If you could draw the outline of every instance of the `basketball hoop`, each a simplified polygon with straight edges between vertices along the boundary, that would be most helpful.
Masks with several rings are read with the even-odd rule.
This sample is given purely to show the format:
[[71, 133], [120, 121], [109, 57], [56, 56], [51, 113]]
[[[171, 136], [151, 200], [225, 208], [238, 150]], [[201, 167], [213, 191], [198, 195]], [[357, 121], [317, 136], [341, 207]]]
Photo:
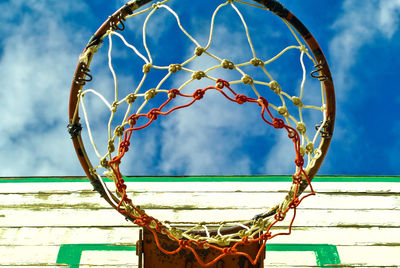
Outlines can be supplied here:
[[[213, 266], [228, 257], [243, 257], [252, 265], [260, 264], [267, 241], [277, 236], [290, 234], [299, 204], [307, 197], [315, 194], [311, 183], [327, 152], [332, 136], [335, 117], [335, 107], [334, 88], [328, 64], [316, 40], [300, 21], [280, 3], [274, 0], [258, 0], [246, 2], [239, 0], [220, 1], [211, 15], [208, 41], [203, 46], [183, 24], [173, 5], [181, 1], [167, 0], [148, 5], [152, 0], [138, 0], [129, 2], [109, 17], [90, 39], [80, 57], [72, 83], [69, 107], [69, 129], [80, 163], [94, 187], [109, 204], [125, 217], [143, 228], [147, 234], [152, 236], [153, 242], [164, 255], [176, 255], [189, 251], [200, 266]], [[248, 219], [208, 222], [169, 222], [149, 215], [129, 197], [121, 168], [134, 140], [134, 134], [152, 125], [155, 121], [172, 116], [179, 111], [183, 112], [193, 105], [200, 105], [203, 100], [211, 97], [224, 99], [228, 102], [258, 110], [258, 118], [271, 130], [285, 136], [290, 143], [293, 153], [293, 182], [284, 199], [267, 210]], [[153, 58], [147, 39], [149, 21], [157, 16], [161, 10], [169, 15], [193, 48], [193, 54], [183, 60], [172, 60], [167, 64], [160, 64]], [[265, 57], [258, 56], [242, 9], [254, 9], [256, 15], [272, 13], [279, 17], [293, 43], [282, 48], [278, 53]], [[240, 19], [252, 57], [239, 61], [221, 57], [211, 48], [215, 38], [216, 19], [223, 9], [229, 9]], [[135, 58], [144, 62], [137, 72], [141, 74], [141, 79], [129, 92], [121, 93], [112, 59], [113, 39], [119, 39]], [[113, 79], [112, 100], [104, 93], [85, 86], [97, 77], [90, 71], [93, 58], [104, 42], [108, 43], [108, 67]], [[280, 61], [283, 56], [292, 52], [297, 54], [301, 78], [295, 90], [284, 87], [270, 66]], [[104, 120], [106, 143], [98, 147], [87, 108], [87, 99], [92, 97], [99, 99], [109, 116]], [[143, 54], [136, 44], [131, 44], [122, 33], [129, 30], [129, 21], [135, 19], [142, 21]], [[292, 211], [286, 232], [274, 232], [274, 226], [286, 219], [288, 211]], [[93, 160], [86, 151], [81, 133], [83, 128], [87, 130], [86, 140], [90, 143], [95, 156]], [[205, 58], [216, 63], [193, 70], [191, 63]], [[110, 190], [101, 176], [114, 180], [115, 190]], [[168, 87], [169, 81], [178, 76], [182, 83], [175, 87]], [[149, 76], [156, 71], [164, 74], [156, 80], [149, 82]], [[318, 91], [307, 89], [309, 79], [318, 84]], [[212, 257], [205, 258], [199, 251], [214, 251]], [[116, 113], [125, 107], [122, 118], [117, 124]], [[207, 86], [193, 87], [199, 80], [206, 81]], [[166, 247], [164, 242], [170, 240], [175, 248]], [[83, 115], [84, 127], [80, 124], [80, 111]], [[251, 253], [245, 249], [257, 245]], [[216, 76], [219, 72], [227, 74], [222, 77]], [[313, 114], [310, 120], [306, 120], [307, 114]], [[190, 227], [180, 228], [183, 224]]]

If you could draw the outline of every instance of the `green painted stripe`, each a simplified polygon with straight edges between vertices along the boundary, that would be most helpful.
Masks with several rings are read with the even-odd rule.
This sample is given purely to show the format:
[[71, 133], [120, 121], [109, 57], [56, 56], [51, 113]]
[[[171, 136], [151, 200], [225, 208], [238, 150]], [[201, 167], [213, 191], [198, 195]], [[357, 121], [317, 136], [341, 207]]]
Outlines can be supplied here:
[[[84, 251], [135, 251], [137, 247], [133, 246], [122, 245], [106, 244], [62, 244], [60, 247], [57, 258], [57, 264], [67, 265], [71, 268], [79, 268], [79, 266], [83, 250]], [[131, 257], [136, 257], [135, 255]]]
[[[125, 181], [130, 182], [291, 182], [291, 176], [190, 176], [164, 177], [140, 176], [138, 177], [124, 177]], [[312, 181], [317, 182], [400, 182], [400, 176], [318, 176]], [[89, 180], [85, 177], [22, 177], [12, 178], [9, 177], [5, 178], [0, 178], [0, 183], [48, 183], [71, 182], [86, 182]], [[106, 179], [104, 181], [110, 181], [112, 180]]]
[[134, 181], [141, 182], [289, 182], [293, 179], [288, 176], [183, 176], [171, 177], [165, 176], [167, 177], [129, 177], [125, 178], [126, 181], [131, 182], [136, 182]]
[[[267, 252], [274, 251], [282, 251], [289, 252], [296, 251], [300, 252], [309, 251], [314, 252], [316, 257], [316, 264], [320, 267], [328, 267], [332, 265], [338, 266], [336, 265], [341, 263], [338, 251], [336, 245], [322, 244], [267, 244], [266, 249]], [[136, 247], [131, 245], [99, 244], [62, 244], [60, 247], [57, 258], [57, 264], [67, 265], [71, 268], [78, 268], [81, 260], [82, 252], [85, 251], [135, 251]], [[136, 256], [132, 256], [132, 258], [136, 258]], [[268, 253], [266, 257], [268, 259]]]
[[[305, 251], [310, 251], [315, 253], [316, 259], [316, 264], [320, 267], [329, 267], [334, 264], [336, 268], [336, 265], [341, 263], [338, 251], [336, 245], [324, 244], [266, 244], [266, 251], [296, 251], [300, 252]], [[265, 257], [268, 258], [268, 256]]]
[[312, 181], [317, 182], [400, 182], [400, 176], [318, 176]]

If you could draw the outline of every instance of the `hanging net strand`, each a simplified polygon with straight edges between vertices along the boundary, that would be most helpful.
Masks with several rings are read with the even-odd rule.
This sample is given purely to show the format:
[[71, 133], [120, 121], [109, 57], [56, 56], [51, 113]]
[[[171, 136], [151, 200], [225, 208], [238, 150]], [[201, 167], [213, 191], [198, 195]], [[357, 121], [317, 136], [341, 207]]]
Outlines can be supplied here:
[[[335, 114], [335, 106], [333, 84], [326, 60], [314, 38], [296, 17], [275, 0], [257, 0], [252, 2], [229, 0], [218, 5], [212, 13], [207, 41], [203, 46], [180, 19], [180, 14], [172, 8], [174, 0], [166, 0], [146, 6], [151, 0], [138, 0], [129, 2], [112, 15], [99, 29], [89, 41], [80, 57], [71, 88], [69, 119], [69, 131], [82, 166], [95, 188], [116, 210], [134, 223], [149, 230], [153, 235], [158, 248], [165, 254], [176, 254], [183, 250], [191, 251], [200, 265], [209, 267], [228, 255], [244, 256], [255, 266], [265, 248], [265, 243], [278, 235], [290, 235], [298, 207], [304, 199], [315, 194], [311, 183], [325, 156], [332, 136]], [[153, 125], [155, 121], [171, 116], [178, 111], [201, 103], [204, 99], [211, 98], [223, 97], [226, 101], [247, 107], [258, 107], [261, 120], [270, 130], [286, 136], [291, 145], [294, 157], [293, 164], [292, 184], [283, 200], [250, 219], [238, 219], [211, 222], [163, 221], [149, 215], [129, 197], [122, 170], [126, 157], [135, 141], [135, 133]], [[283, 48], [277, 53], [266, 58], [257, 52], [244, 13], [244, 8], [253, 8], [259, 11], [271, 12], [280, 17], [293, 43]], [[178, 30], [194, 48], [192, 54], [187, 58], [173, 61], [166, 65], [160, 64], [153, 54], [149, 41], [149, 23], [159, 14], [170, 15]], [[229, 9], [237, 16], [247, 41], [246, 45], [251, 57], [243, 60], [224, 58], [212, 49], [216, 34], [216, 19], [222, 11]], [[140, 78], [128, 93], [121, 90], [113, 56], [115, 38], [119, 40], [133, 56], [143, 63], [138, 71]], [[96, 78], [90, 71], [91, 60], [103, 44], [108, 43], [107, 63], [113, 82], [112, 89], [106, 94], [94, 88], [85, 88], [87, 84]], [[289, 53], [297, 53], [301, 78], [296, 90], [283, 86], [272, 66], [278, 63]], [[88, 109], [91, 99], [98, 99], [109, 117], [104, 121], [106, 142], [100, 145]], [[141, 33], [142, 41], [129, 42], [122, 32], [129, 28], [128, 19], [142, 18], [143, 23]], [[212, 260], [204, 260], [197, 251], [208, 247], [220, 253]], [[319, 83], [320, 97], [315, 101], [315, 88], [307, 90], [307, 73]], [[84, 128], [96, 160], [89, 159], [80, 131]], [[158, 235], [166, 235], [179, 246], [175, 249], [166, 249], [160, 241]], [[238, 248], [255, 243], [262, 245], [254, 257]], [[198, 59], [205, 59], [214, 62], [211, 66], [193, 69]], [[103, 169], [103, 174], [114, 182], [115, 190], [110, 190], [100, 175]], [[318, 113], [316, 126], [308, 124], [308, 113]], [[276, 232], [273, 227], [284, 221], [288, 227], [286, 232]], [[169, 83], [178, 76], [182, 83], [178, 86], [171, 88]], [[154, 72], [163, 73], [156, 81], [151, 76]], [[209, 86], [203, 87], [193, 86], [200, 80]], [[80, 124], [79, 111], [83, 114], [84, 127]], [[263, 75], [253, 74], [251, 70], [258, 70]], [[226, 77], [218, 77], [218, 73], [227, 73]], [[144, 52], [138, 48], [142, 44]], [[307, 68], [311, 64], [315, 69]]]

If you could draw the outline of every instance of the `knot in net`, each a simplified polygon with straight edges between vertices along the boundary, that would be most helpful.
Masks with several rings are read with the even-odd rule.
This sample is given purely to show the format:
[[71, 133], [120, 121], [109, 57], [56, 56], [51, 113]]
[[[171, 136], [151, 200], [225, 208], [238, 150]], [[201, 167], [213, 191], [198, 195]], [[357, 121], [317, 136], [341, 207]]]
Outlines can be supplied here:
[[169, 69], [168, 67], [169, 72], [173, 73], [177, 73], [175, 72], [182, 70], [182, 65], [178, 64], [173, 64], [169, 65]]
[[293, 184], [299, 184], [301, 183], [303, 179], [301, 175], [302, 174], [295, 174], [291, 176], [293, 177], [292, 178]]
[[249, 237], [247, 236], [243, 236], [241, 242], [244, 244], [242, 245], [247, 245], [251, 244], [251, 241], [249, 241]]
[[285, 127], [285, 124], [283, 120], [278, 118], [274, 118], [273, 121], [273, 123], [272, 123], [274, 127], [275, 128], [280, 129]]
[[304, 165], [304, 160], [302, 156], [301, 155], [297, 155], [299, 156], [296, 156], [295, 161], [296, 166], [301, 167]]
[[283, 211], [278, 211], [274, 216], [275, 220], [278, 221], [283, 221], [285, 218], [285, 213], [281, 212]]
[[238, 104], [242, 104], [248, 101], [248, 100], [247, 96], [238, 94], [235, 96], [235, 99]]
[[259, 106], [262, 106], [264, 108], [269, 106], [268, 100], [261, 96], [258, 98], [258, 102]]
[[206, 77], [206, 76], [205, 72], [201, 71], [197, 71], [193, 72], [192, 78], [198, 80], [202, 79], [202, 78]]
[[136, 126], [137, 116], [136, 114], [132, 114], [127, 120], [128, 124], [132, 126], [132, 128], [135, 124]]
[[177, 89], [172, 89], [168, 91], [168, 98], [172, 99], [175, 98], [180, 91]]
[[179, 242], [179, 246], [182, 248], [186, 248], [190, 247], [192, 242], [188, 240], [180, 240]]
[[156, 89], [152, 89], [148, 90], [145, 94], [145, 99], [148, 100], [152, 99], [153, 98], [157, 95], [157, 93]]
[[193, 97], [195, 100], [199, 100], [202, 99], [205, 93], [206, 92], [202, 89], [198, 89], [193, 93]]
[[233, 62], [226, 59], [224, 59], [221, 64], [222, 64], [222, 66], [223, 68], [233, 70], [234, 68], [235, 67]]
[[290, 210], [291, 209], [294, 209], [298, 207], [301, 201], [300, 200], [298, 197], [295, 197], [291, 202], [289, 205]]
[[255, 82], [254, 81], [249, 75], [246, 74], [242, 77], [241, 81], [243, 84], [247, 84], [251, 85]]
[[120, 137], [121, 136], [124, 134], [124, 130], [125, 130], [124, 126], [117, 126], [114, 132], [116, 136]]
[[276, 94], [280, 94], [281, 92], [281, 88], [279, 84], [275, 81], [271, 81], [270, 84], [271, 91], [272, 89]]
[[122, 152], [127, 152], [129, 150], [130, 142], [131, 141], [126, 140], [125, 141], [121, 141], [119, 147], [119, 151]]
[[223, 249], [223, 253], [226, 255], [232, 255], [237, 253], [237, 249], [230, 247], [229, 248], [225, 248]]
[[145, 214], [143, 215], [139, 218], [135, 220], [135, 223], [141, 226], [148, 226], [152, 225], [154, 220], [153, 218], [148, 216], [148, 215]]
[[154, 108], [152, 109], [148, 112], [146, 116], [148, 116], [146, 117], [152, 120], [156, 120], [159, 114], [160, 114], [160, 110], [158, 108]]
[[265, 65], [263, 61], [257, 58], [254, 58], [249, 62], [256, 67], [259, 66], [263, 66]]
[[197, 56], [201, 56], [206, 50], [205, 48], [201, 47], [196, 47], [194, 54]]
[[217, 79], [216, 83], [216, 87], [220, 89], [223, 89], [224, 87], [228, 87], [226, 88], [230, 87], [230, 86], [229, 82], [226, 81], [222, 79]]

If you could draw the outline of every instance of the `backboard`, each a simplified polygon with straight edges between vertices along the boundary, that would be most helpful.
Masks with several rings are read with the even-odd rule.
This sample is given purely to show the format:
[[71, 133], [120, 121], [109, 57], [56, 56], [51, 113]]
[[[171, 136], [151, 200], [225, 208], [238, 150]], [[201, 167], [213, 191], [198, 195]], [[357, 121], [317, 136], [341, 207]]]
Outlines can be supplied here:
[[[82, 267], [137, 267], [136, 242], [138, 238], [139, 228], [123, 218], [115, 211], [94, 191], [85, 177], [50, 177], [48, 178], [0, 178], [0, 262], [3, 267], [53, 267], [57, 266]], [[264, 267], [363, 267], [367, 266], [380, 267], [399, 267], [400, 240], [400, 177], [336, 177], [317, 177], [313, 183], [317, 195], [306, 199], [299, 207], [292, 234], [288, 236], [279, 236], [268, 242]], [[179, 218], [183, 215], [191, 217], [208, 219], [217, 215], [224, 217], [263, 210], [261, 200], [273, 192], [277, 194], [286, 190], [291, 178], [283, 176], [252, 177], [147, 177], [127, 178], [131, 190], [131, 194], [146, 210], [161, 217]], [[170, 200], [167, 204], [162, 200]]]

